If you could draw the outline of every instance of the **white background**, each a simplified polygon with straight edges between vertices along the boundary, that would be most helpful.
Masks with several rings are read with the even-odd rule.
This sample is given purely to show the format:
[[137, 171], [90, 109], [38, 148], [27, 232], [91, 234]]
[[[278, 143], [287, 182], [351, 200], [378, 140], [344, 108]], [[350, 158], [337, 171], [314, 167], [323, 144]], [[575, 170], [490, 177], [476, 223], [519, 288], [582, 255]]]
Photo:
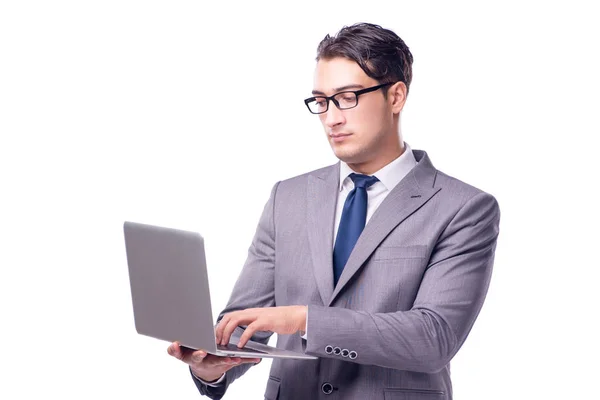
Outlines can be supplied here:
[[[495, 195], [503, 213], [493, 278], [486, 303], [467, 341], [452, 363], [455, 399], [588, 399], [598, 395], [598, 277], [598, 164], [595, 145], [599, 134], [599, 30], [593, 2], [351, 2], [304, 1], [293, 4], [246, 2], [203, 5], [200, 1], [118, 1], [4, 1], [0, 3], [0, 301], [1, 312], [0, 399], [199, 398], [185, 366], [165, 353], [168, 343], [138, 335], [134, 327], [122, 229], [124, 219], [199, 231], [205, 234], [215, 315], [224, 305], [243, 262], [260, 214], [274, 182], [336, 162], [316, 117], [309, 114], [301, 100], [310, 95], [317, 45], [324, 35], [358, 21], [374, 22], [395, 31], [407, 42], [414, 56], [414, 79], [402, 120], [403, 137], [413, 148], [426, 150], [438, 169]], [[270, 362], [264, 362], [231, 386], [226, 399], [262, 398]]]

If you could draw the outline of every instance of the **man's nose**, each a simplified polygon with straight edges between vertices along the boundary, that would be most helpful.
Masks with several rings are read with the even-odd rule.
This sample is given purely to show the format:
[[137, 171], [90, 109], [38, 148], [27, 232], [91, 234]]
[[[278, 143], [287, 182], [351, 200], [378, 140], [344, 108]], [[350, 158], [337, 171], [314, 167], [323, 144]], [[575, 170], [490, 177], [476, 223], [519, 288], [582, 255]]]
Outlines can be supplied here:
[[342, 111], [336, 106], [332, 100], [330, 101], [327, 113], [326, 111], [325, 122], [326, 126], [331, 128], [344, 122], [344, 116]]

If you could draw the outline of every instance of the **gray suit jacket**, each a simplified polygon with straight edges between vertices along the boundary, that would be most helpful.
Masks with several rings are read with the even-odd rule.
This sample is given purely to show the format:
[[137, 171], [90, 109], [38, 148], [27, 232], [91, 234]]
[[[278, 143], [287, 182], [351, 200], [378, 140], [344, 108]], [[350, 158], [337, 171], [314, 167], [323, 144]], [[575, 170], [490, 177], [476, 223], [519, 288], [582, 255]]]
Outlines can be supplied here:
[[[417, 164], [389, 194], [370, 219], [357, 242], [338, 283], [334, 289], [332, 260], [334, 217], [339, 179], [339, 163], [276, 184], [264, 209], [245, 264], [225, 310], [220, 315], [245, 308], [308, 304], [307, 341], [298, 334], [278, 336], [277, 346], [318, 356], [314, 361], [274, 359], [265, 394], [265, 399], [374, 399], [433, 400], [452, 399], [450, 361], [466, 339], [482, 306], [489, 285], [499, 229], [500, 210], [493, 196], [436, 170], [425, 151], [413, 150]], [[194, 379], [201, 393], [213, 398], [221, 398], [228, 386], [248, 369], [248, 364], [230, 369], [220, 387], [209, 387]], [[252, 340], [266, 342], [270, 335], [260, 332]]]

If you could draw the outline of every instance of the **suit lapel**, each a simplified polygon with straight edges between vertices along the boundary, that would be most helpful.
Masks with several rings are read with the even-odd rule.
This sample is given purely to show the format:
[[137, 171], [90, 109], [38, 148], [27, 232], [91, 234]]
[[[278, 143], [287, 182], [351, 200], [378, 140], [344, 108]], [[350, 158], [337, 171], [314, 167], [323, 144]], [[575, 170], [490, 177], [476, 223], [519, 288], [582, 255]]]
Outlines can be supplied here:
[[333, 231], [336, 205], [339, 188], [339, 162], [337, 164], [319, 171], [313, 175], [308, 176], [307, 203], [308, 237], [312, 256], [315, 279], [324, 305], [328, 304], [333, 292]]
[[[418, 150], [412, 150], [418, 163], [398, 184], [384, 200], [368, 222], [356, 243], [335, 289], [325, 304], [330, 306], [337, 296], [351, 279], [360, 269], [368, 258], [386, 236], [397, 226], [417, 210], [442, 188], [434, 188], [436, 171], [425, 152]], [[329, 262], [328, 266], [332, 265], [332, 231], [329, 232], [328, 252]], [[321, 292], [322, 297], [325, 292]], [[332, 270], [332, 266], [328, 269]]]

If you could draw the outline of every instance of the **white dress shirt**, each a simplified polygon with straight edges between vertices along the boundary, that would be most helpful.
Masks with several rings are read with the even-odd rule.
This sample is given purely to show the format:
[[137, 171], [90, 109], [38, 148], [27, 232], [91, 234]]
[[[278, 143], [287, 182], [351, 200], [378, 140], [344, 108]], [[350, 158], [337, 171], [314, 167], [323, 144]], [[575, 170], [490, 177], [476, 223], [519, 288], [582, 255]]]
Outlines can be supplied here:
[[[404, 142], [405, 150], [400, 156], [373, 174], [380, 180], [367, 188], [367, 209], [366, 224], [376, 210], [391, 191], [410, 171], [417, 164], [416, 160], [408, 143]], [[356, 172], [349, 167], [345, 162], [340, 161], [340, 168], [339, 189], [336, 208], [333, 238], [334, 247], [345, 201], [350, 191], [354, 189], [354, 183], [349, 175]], [[199, 380], [208, 385], [215, 386], [222, 382], [225, 376], [225, 373], [220, 379], [212, 383], [208, 383], [197, 377]], [[307, 339], [307, 330], [305, 330], [302, 338]]]

